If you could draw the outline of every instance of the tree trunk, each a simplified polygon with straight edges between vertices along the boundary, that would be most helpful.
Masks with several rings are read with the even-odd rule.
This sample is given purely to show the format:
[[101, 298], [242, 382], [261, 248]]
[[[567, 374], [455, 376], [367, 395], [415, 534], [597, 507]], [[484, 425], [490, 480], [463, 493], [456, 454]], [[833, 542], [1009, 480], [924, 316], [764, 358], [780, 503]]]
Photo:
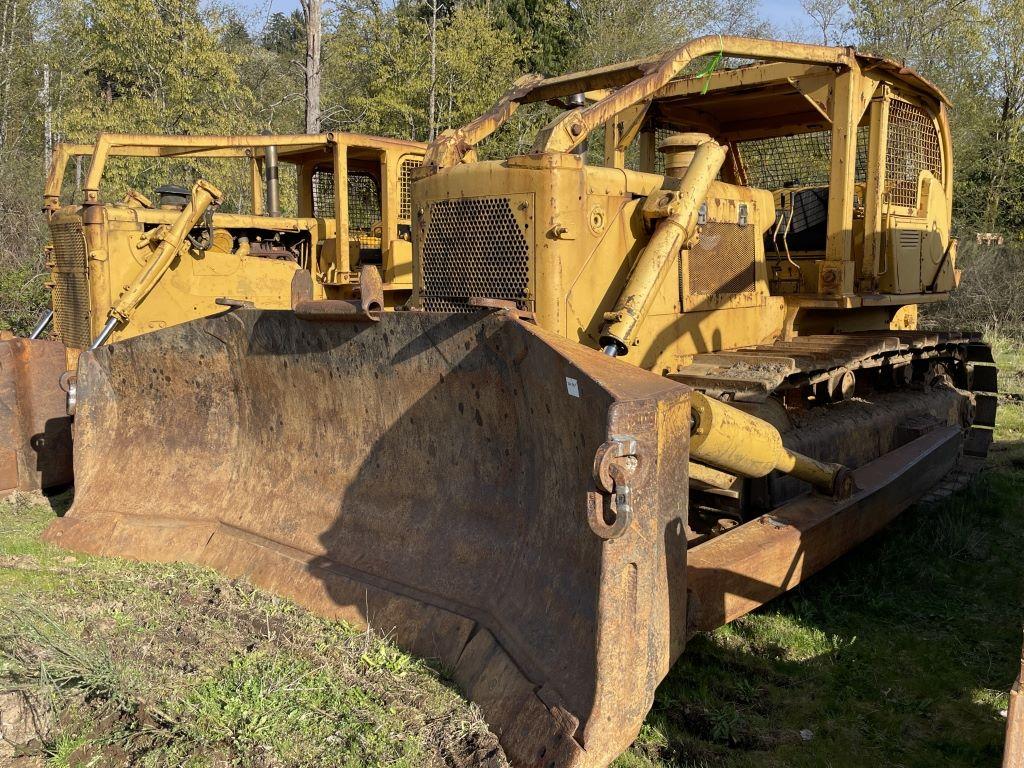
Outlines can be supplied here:
[[321, 122], [321, 58], [322, 36], [322, 0], [302, 0], [302, 8], [304, 12], [306, 24], [306, 51], [304, 68], [305, 78], [305, 133], [310, 134], [318, 134], [322, 131]]
[[0, 23], [0, 59], [3, 63], [3, 70], [0, 82], [0, 147], [6, 147], [8, 143], [8, 133], [11, 114], [12, 76], [12, 69], [14, 57], [14, 44], [18, 21], [18, 0], [9, 0], [4, 4], [2, 23]]
[[430, 63], [429, 117], [428, 139], [432, 141], [436, 137], [437, 131], [436, 109], [437, 91], [437, 34], [438, 0], [431, 0]]
[[54, 146], [53, 137], [53, 126], [50, 93], [50, 67], [49, 63], [44, 63], [42, 73], [42, 86], [40, 95], [43, 112], [43, 140], [44, 168], [47, 175], [50, 171]]

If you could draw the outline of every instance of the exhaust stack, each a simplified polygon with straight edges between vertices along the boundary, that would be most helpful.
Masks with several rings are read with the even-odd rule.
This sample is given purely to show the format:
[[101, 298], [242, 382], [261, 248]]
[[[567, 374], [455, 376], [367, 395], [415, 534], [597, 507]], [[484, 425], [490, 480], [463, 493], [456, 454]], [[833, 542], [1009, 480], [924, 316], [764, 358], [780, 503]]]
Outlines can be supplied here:
[[268, 216], [277, 217], [281, 215], [280, 202], [279, 173], [278, 150], [276, 145], [266, 145], [264, 152], [265, 179], [266, 193], [266, 210]]

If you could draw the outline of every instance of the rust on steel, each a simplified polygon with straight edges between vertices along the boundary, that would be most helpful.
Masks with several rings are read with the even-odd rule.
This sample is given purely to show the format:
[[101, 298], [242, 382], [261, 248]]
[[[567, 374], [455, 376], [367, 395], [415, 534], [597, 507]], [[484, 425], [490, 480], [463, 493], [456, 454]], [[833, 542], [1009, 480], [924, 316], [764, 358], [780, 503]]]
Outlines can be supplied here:
[[[239, 310], [89, 351], [80, 357], [76, 425], [76, 495], [73, 507], [47, 534], [48, 540], [96, 554], [199, 562], [280, 592], [326, 615], [377, 626], [410, 651], [442, 662], [471, 701], [478, 703], [514, 765], [604, 766], [630, 744], [651, 705], [655, 688], [684, 646], [686, 607], [685, 571], [689, 390], [685, 385], [622, 363], [497, 311], [448, 316], [421, 312], [385, 313], [371, 324], [306, 322], [291, 311]], [[622, 468], [599, 485], [592, 472], [597, 454], [611, 440]], [[188, 462], [173, 460], [177, 447], [188, 448]], [[199, 398], [203, 407], [180, 409]]]
[[545, 79], [541, 75], [527, 74], [517, 79], [510, 90], [502, 96], [490, 110], [461, 128], [444, 130], [431, 144], [425, 158], [425, 164], [440, 167], [447, 167], [458, 163], [478, 143], [492, 133], [512, 116], [526, 97]]
[[65, 347], [55, 340], [13, 338], [0, 341], [0, 431], [4, 447], [0, 454], [0, 494], [18, 490], [27, 491], [59, 487], [72, 481], [71, 421], [66, 412], [66, 394], [58, 384], [66, 369]]
[[606, 123], [631, 105], [655, 97], [659, 90], [669, 85], [689, 63], [703, 56], [721, 54], [727, 57], [746, 58], [764, 62], [792, 62], [849, 68], [857, 60], [905, 80], [946, 103], [946, 98], [939, 89], [911, 69], [882, 58], [857, 53], [853, 48], [811, 45], [733, 36], [711, 35], [695, 39], [659, 55], [551, 78], [529, 75], [520, 77], [488, 112], [462, 127], [445, 131], [427, 149], [426, 164], [444, 168], [461, 162], [475, 146], [508, 120], [520, 105], [554, 100], [578, 93], [612, 89], [593, 103], [564, 113], [538, 135], [533, 152], [571, 151], [585, 140], [589, 132]]
[[346, 300], [313, 300], [303, 288], [296, 286], [304, 286], [310, 275], [304, 270], [299, 271], [293, 281], [293, 305], [296, 316], [308, 320], [366, 322], [378, 321], [384, 306], [384, 292], [380, 273], [373, 265], [363, 265], [359, 277], [359, 294], [356, 299]]
[[692, 548], [688, 555], [687, 584], [692, 596], [690, 633], [714, 630], [786, 592], [880, 530], [920, 497], [955, 466], [962, 442], [959, 425], [937, 429], [853, 471], [857, 491], [839, 502], [824, 496], [804, 495], [729, 532]]
[[[312, 277], [302, 269], [292, 278], [289, 311], [238, 310], [83, 354], [75, 451], [79, 469], [75, 506], [47, 537], [93, 553], [205, 563], [293, 598], [326, 615], [374, 625], [413, 652], [440, 660], [483, 712], [515, 767], [601, 768], [636, 736], [657, 686], [693, 631], [715, 628], [793, 586], [878, 529], [931, 486], [954, 487], [977, 470], [993, 437], [997, 379], [989, 350], [970, 334], [916, 331], [917, 304], [939, 300], [957, 285], [953, 249], [933, 293], [922, 293], [949, 235], [951, 145], [942, 95], [907, 71], [844, 49], [714, 36], [638, 61], [556, 78], [523, 77], [490, 113], [437, 139], [412, 189], [413, 310], [376, 314], [368, 282], [339, 301], [314, 302]], [[741, 143], [821, 132], [823, 118], [831, 124], [825, 220], [813, 240], [826, 259], [812, 271], [778, 257], [773, 275], [764, 237], [793, 198], [749, 184]], [[915, 174], [926, 207], [903, 205], [898, 226], [922, 245], [884, 273], [862, 275], [886, 240], [888, 137], [884, 124], [889, 109], [914, 111], [939, 160]], [[566, 111], [537, 135], [534, 154], [478, 163], [474, 147], [526, 102], [556, 102]], [[690, 183], [677, 154], [660, 175], [654, 157], [658, 128], [704, 133]], [[853, 235], [857, 135], [867, 120], [869, 164], [863, 259]], [[699, 77], [684, 75], [695, 57], [718, 53], [761, 63]], [[605, 123], [606, 167], [570, 152]], [[626, 168], [624, 152], [637, 138], [641, 172]], [[674, 215], [672, 201], [689, 186], [696, 190]]]
[[1022, 651], [1021, 668], [1020, 672], [1010, 691], [1007, 713], [1007, 722], [1004, 754], [1002, 768], [1024, 768], [1024, 695], [1021, 690], [1024, 685], [1024, 651]]

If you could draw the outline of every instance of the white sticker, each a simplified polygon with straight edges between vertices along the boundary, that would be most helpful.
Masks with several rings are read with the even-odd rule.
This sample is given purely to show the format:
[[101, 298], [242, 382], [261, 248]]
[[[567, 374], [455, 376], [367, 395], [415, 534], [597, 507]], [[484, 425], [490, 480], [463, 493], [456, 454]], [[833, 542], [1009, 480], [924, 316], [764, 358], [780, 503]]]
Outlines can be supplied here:
[[578, 383], [576, 379], [569, 377], [565, 378], [566, 383], [567, 391], [571, 396], [579, 398], [580, 396]]

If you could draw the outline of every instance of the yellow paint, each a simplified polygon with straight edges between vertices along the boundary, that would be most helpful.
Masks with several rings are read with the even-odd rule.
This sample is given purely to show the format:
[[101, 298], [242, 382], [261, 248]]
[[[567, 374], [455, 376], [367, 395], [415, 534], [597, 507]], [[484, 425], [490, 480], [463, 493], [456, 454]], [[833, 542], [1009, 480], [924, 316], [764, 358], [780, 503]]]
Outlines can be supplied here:
[[[342, 298], [351, 294], [356, 284], [360, 253], [374, 239], [349, 229], [346, 174], [357, 171], [375, 176], [380, 185], [381, 220], [376, 238], [385, 284], [385, 302], [389, 308], [405, 302], [412, 288], [412, 251], [409, 239], [409, 183], [403, 183], [403, 165], [422, 161], [424, 146], [413, 142], [343, 133], [321, 135], [208, 137], [101, 134], [94, 145], [58, 145], [43, 197], [52, 226], [81, 223], [86, 243], [89, 334], [94, 339], [112, 312], [122, 320], [110, 339], [114, 341], [225, 311], [218, 298], [249, 302], [259, 308], [282, 309], [291, 307], [291, 280], [298, 269], [309, 269], [314, 278], [314, 298]], [[254, 214], [213, 213], [212, 244], [202, 251], [183, 239], [202, 218], [202, 210], [185, 222], [179, 211], [155, 208], [139, 193], [121, 202], [103, 202], [101, 189], [106, 162], [111, 157], [188, 158], [235, 158], [248, 165]], [[295, 165], [299, 182], [297, 217], [263, 216], [263, 182], [260, 174], [265, 146], [276, 145], [281, 163]], [[84, 205], [60, 206], [61, 185], [68, 162], [75, 157], [89, 158], [89, 173], [85, 182]], [[330, 169], [335, 175], [334, 216], [317, 218], [313, 209], [312, 181], [316, 169]], [[265, 258], [254, 245], [257, 240], [273, 240], [279, 233], [300, 244], [297, 258]], [[173, 231], [179, 219], [185, 229]]]
[[[948, 126], [943, 94], [910, 70], [844, 49], [729, 38], [706, 38], [658, 58], [541, 80], [522, 79], [489, 113], [441, 138], [428, 151], [428, 171], [415, 186], [414, 248], [421, 249], [436, 201], [475, 198], [506, 198], [528, 245], [528, 292], [519, 302], [543, 327], [595, 348], [605, 331], [627, 342], [625, 361], [665, 374], [687, 365], [695, 354], [768, 343], [795, 335], [904, 327], [916, 321], [904, 307], [943, 299], [955, 280], [955, 248], [949, 237], [951, 180]], [[728, 156], [718, 178], [701, 193], [705, 211], [692, 248], [673, 241], [665, 254], [658, 245], [659, 218], [649, 214], [654, 196], [681, 190], [681, 180], [654, 173], [654, 127], [676, 131], [711, 131], [711, 139], [734, 150], [737, 141], [831, 130], [826, 226], [817, 250], [796, 252], [789, 258], [764, 251], [779, 209], [799, 188], [762, 190], [747, 186], [740, 157]], [[897, 98], [924, 110], [941, 142], [943, 173], [921, 172], [917, 209], [893, 206], [886, 174], [887, 106]], [[597, 94], [595, 103], [563, 113], [537, 135], [532, 154], [495, 161], [476, 161], [472, 146], [502, 125], [518, 104], [555, 99], [580, 91]], [[738, 70], [721, 70], [708, 78], [676, 77], [678, 65], [698, 51], [721, 47], [756, 61]], [[744, 110], [760, 88], [772, 99], [790, 97], [802, 112], [765, 119]], [[604, 165], [588, 165], [570, 149], [600, 132], [605, 141]], [[642, 172], [624, 168], [628, 138], [637, 137]], [[733, 96], [739, 106], [730, 114], [735, 127], [709, 118]], [[643, 255], [653, 247], [662, 258], [649, 260], [657, 269], [643, 270]], [[422, 300], [420, 275], [415, 274], [414, 302]], [[642, 299], [642, 309], [631, 316], [629, 307]], [[451, 253], [453, 269], [460, 264], [460, 254]]]

